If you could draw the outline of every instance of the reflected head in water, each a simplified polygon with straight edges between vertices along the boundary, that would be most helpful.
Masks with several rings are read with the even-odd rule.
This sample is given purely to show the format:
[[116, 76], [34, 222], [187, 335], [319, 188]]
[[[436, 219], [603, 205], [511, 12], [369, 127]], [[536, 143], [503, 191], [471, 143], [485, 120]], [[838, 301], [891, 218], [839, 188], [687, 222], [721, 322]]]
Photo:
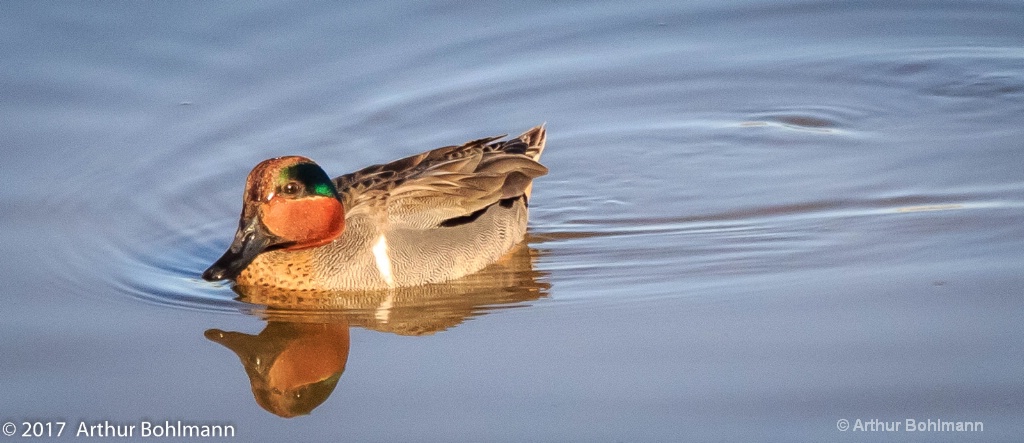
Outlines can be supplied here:
[[342, 320], [334, 323], [309, 323], [278, 321], [269, 321], [265, 328], [257, 335], [211, 329], [206, 331], [205, 337], [230, 349], [238, 355], [249, 377], [253, 394], [258, 404], [269, 412], [287, 418], [308, 414], [327, 399], [335, 388], [345, 368], [350, 348], [348, 324]]

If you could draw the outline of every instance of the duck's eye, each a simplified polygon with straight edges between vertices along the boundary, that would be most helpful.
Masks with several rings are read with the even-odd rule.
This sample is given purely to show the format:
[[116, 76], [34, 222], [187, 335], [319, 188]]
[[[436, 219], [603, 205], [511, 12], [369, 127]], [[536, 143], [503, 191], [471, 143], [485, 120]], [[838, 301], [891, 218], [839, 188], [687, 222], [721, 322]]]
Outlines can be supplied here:
[[297, 195], [301, 193], [303, 189], [302, 183], [297, 182], [293, 181], [285, 184], [282, 189], [282, 193], [289, 195]]

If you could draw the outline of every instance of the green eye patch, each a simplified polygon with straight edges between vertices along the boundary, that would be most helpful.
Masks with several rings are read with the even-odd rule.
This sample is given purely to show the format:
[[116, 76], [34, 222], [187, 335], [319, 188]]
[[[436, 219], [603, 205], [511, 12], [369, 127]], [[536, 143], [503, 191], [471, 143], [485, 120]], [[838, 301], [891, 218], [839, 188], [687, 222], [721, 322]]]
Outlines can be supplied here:
[[279, 178], [279, 185], [282, 185], [292, 180], [298, 181], [304, 185], [307, 194], [318, 195], [337, 198], [337, 195], [333, 183], [324, 171], [318, 165], [307, 163], [301, 163], [286, 168], [282, 170]]

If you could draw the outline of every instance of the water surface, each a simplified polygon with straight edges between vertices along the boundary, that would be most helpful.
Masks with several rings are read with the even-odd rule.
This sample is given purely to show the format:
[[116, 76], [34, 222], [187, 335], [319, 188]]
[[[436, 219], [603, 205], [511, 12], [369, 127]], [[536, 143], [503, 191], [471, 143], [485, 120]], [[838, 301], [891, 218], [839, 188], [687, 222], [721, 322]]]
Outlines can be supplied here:
[[[1024, 8], [1017, 2], [667, 2], [533, 3], [419, 2], [400, 6], [269, 2], [239, 4], [110, 4], [83, 6], [13, 2], [0, 6], [1, 209], [0, 302], [1, 421], [136, 422], [141, 420], [231, 423], [246, 440], [457, 441], [1011, 440], [1024, 430], [1024, 303], [1024, 150]], [[465, 281], [391, 294], [299, 299], [278, 294], [245, 294], [198, 278], [232, 239], [246, 172], [264, 158], [295, 153], [316, 159], [332, 176], [421, 151], [489, 135], [520, 132], [546, 121], [550, 137], [543, 161], [552, 171], [534, 186], [529, 239], [510, 264]], [[982, 433], [869, 433], [836, 429], [839, 419], [982, 421]], [[309, 402], [289, 402], [287, 392], [303, 392]]]

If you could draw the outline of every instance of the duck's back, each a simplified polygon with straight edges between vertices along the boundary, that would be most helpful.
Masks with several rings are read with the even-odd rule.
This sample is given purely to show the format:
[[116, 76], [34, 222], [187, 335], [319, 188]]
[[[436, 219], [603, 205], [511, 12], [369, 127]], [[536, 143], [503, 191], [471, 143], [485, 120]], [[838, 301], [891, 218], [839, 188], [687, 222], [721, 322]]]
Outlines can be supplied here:
[[529, 197], [533, 179], [546, 174], [547, 169], [537, 161], [544, 148], [546, 139], [543, 126], [538, 126], [511, 140], [498, 141], [499, 137], [480, 139], [461, 145], [440, 148], [386, 164], [372, 166], [335, 179], [346, 213], [346, 229], [338, 240], [318, 248], [314, 268], [325, 289], [376, 289], [446, 281], [475, 272], [496, 261], [525, 237]]

